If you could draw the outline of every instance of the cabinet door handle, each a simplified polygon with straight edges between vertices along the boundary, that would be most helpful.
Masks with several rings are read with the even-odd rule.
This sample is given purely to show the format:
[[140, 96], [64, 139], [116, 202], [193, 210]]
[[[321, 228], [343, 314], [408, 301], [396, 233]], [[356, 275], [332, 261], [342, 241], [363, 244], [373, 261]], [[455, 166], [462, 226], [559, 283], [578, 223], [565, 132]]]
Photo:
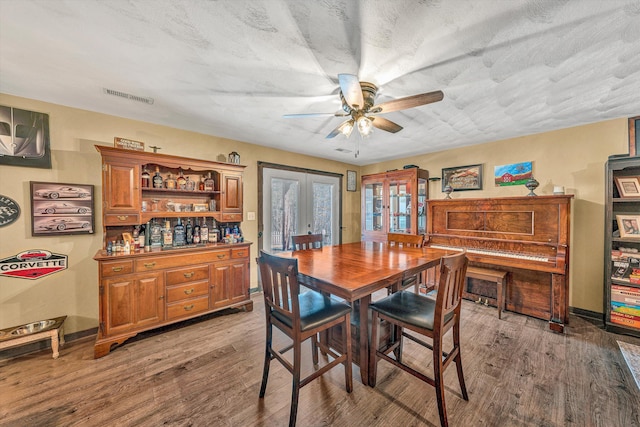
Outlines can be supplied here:
[[221, 255], [217, 255], [218, 260], [219, 259], [222, 259], [226, 256], [223, 254], [219, 254]]
[[182, 275], [186, 278], [191, 278], [194, 274], [194, 272], [188, 272], [190, 273], [185, 273]]
[[185, 290], [184, 291], [185, 294], [188, 295], [189, 295], [194, 292], [194, 290], [192, 287], [191, 289]]
[[121, 221], [124, 221], [128, 219], [128, 215], [126, 216], [120, 215], [116, 217]]
[[164, 295], [160, 295], [159, 298], [160, 300], [164, 299]]
[[240, 257], [244, 256], [244, 252], [237, 252], [237, 256], [241, 256]]
[[183, 307], [185, 311], [189, 311], [193, 309], [194, 307], [194, 305], [192, 304], [188, 306], [185, 306]]
[[153, 262], [149, 263], [144, 263], [144, 266], [147, 268], [151, 268], [155, 266], [156, 264], [156, 262]]
[[118, 272], [123, 270], [123, 267], [121, 266], [119, 267], [112, 267], [112, 271], [114, 272]]

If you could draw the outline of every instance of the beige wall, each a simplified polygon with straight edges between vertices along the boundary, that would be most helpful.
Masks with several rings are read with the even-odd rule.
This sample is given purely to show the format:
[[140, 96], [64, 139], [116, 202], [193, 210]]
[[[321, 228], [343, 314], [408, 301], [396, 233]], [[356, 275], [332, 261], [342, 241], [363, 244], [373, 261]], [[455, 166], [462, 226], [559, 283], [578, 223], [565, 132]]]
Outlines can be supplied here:
[[[492, 182], [493, 166], [524, 161], [533, 161], [534, 174], [541, 184], [537, 193], [550, 194], [554, 185], [563, 185], [568, 193], [574, 194], [571, 266], [571, 306], [597, 312], [602, 312], [602, 263], [604, 207], [604, 163], [610, 154], [627, 152], [627, 119], [613, 120], [574, 128], [419, 156], [360, 168], [352, 165], [275, 150], [249, 144], [141, 122], [0, 94], [0, 104], [49, 114], [53, 168], [48, 170], [0, 165], [0, 194], [14, 199], [21, 206], [22, 214], [18, 221], [0, 229], [0, 258], [7, 258], [27, 249], [44, 249], [69, 256], [69, 269], [34, 281], [0, 277], [0, 328], [67, 314], [66, 332], [74, 332], [96, 327], [98, 314], [97, 266], [92, 257], [102, 244], [100, 212], [101, 188], [100, 158], [94, 144], [112, 145], [116, 136], [142, 141], [148, 146], [154, 145], [162, 147], [161, 153], [212, 159], [235, 150], [241, 154], [241, 163], [247, 166], [244, 177], [244, 212], [257, 212], [257, 162], [262, 161], [345, 174], [347, 169], [358, 170], [358, 175], [398, 168], [410, 163], [429, 170], [432, 176], [439, 176], [442, 167], [482, 163], [484, 167], [484, 191], [454, 193], [453, 197], [472, 197], [525, 195], [525, 188], [494, 188]], [[29, 181], [46, 181], [95, 185], [96, 234], [53, 237], [31, 237]], [[343, 242], [358, 241], [360, 236], [360, 193], [343, 191]], [[257, 221], [243, 221], [243, 230], [248, 241], [257, 242]], [[430, 184], [431, 198], [442, 198], [439, 181]], [[257, 287], [256, 270], [252, 264], [251, 287]], [[252, 259], [258, 254], [255, 243], [252, 247]]]

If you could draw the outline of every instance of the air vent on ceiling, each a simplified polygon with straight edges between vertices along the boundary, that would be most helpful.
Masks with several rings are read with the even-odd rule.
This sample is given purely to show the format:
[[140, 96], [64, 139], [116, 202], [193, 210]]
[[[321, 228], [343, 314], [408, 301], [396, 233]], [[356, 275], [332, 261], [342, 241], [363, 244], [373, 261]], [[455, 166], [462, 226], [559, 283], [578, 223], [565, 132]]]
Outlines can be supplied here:
[[340, 152], [347, 153], [351, 153], [352, 151], [353, 150], [349, 150], [344, 148], [338, 148], [335, 150]]
[[115, 90], [106, 88], [102, 88], [105, 94], [119, 97], [128, 99], [139, 102], [145, 103], [150, 105], [154, 103], [154, 99], [153, 98], [138, 96]]

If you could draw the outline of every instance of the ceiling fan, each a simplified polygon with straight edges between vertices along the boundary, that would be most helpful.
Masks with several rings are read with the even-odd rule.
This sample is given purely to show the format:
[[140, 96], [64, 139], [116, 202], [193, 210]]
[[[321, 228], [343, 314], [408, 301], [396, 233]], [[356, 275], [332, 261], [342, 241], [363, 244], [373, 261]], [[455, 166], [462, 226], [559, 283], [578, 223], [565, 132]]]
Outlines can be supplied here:
[[374, 127], [388, 132], [395, 133], [403, 129], [403, 127], [389, 120], [377, 115], [416, 107], [443, 100], [444, 95], [442, 91], [437, 91], [410, 96], [385, 102], [374, 106], [374, 101], [378, 88], [375, 84], [359, 81], [357, 75], [347, 74], [339, 74], [340, 96], [343, 111], [334, 113], [285, 114], [285, 118], [315, 117], [326, 116], [350, 117], [339, 125], [328, 134], [326, 138], [331, 138], [343, 133], [348, 139], [355, 126], [363, 137], [369, 136]]

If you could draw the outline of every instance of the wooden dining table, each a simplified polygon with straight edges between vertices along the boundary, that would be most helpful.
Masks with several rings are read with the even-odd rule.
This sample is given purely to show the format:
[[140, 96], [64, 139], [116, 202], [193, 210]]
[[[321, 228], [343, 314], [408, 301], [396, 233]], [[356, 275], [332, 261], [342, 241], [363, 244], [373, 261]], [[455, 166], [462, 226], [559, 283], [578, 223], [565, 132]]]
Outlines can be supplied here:
[[278, 256], [298, 259], [299, 281], [304, 285], [321, 292], [339, 297], [351, 303], [359, 300], [359, 337], [367, 337], [360, 342], [359, 348], [352, 349], [359, 352], [361, 380], [365, 384], [370, 384], [369, 349], [371, 342], [368, 307], [373, 293], [388, 287], [398, 288], [402, 280], [438, 265], [442, 256], [453, 253], [442, 249], [422, 248], [404, 248], [376, 242], [357, 242], [315, 249], [278, 253]]

